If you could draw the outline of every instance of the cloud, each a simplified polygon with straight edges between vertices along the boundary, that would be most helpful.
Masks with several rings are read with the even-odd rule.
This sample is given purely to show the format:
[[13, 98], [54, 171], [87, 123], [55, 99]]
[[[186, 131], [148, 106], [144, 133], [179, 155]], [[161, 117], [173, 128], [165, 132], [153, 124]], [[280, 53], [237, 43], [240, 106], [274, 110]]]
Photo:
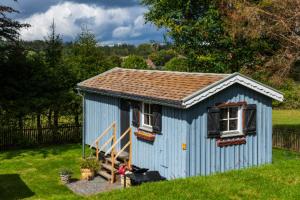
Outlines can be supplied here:
[[138, 41], [148, 41], [152, 39], [162, 38], [162, 32], [158, 32], [155, 27], [149, 24], [145, 24], [143, 16], [144, 12], [146, 12], [146, 8], [136, 5], [125, 7], [107, 7], [94, 4], [87, 4], [68, 1], [68, 2], [59, 3], [51, 6], [45, 12], [32, 14], [26, 18], [20, 19], [18, 20], [31, 24], [30, 28], [21, 30], [21, 38], [25, 40], [30, 40], [43, 39], [48, 35], [50, 26], [53, 20], [55, 21], [57, 32], [62, 35], [64, 39], [75, 39], [83, 26], [87, 26], [87, 28], [94, 32], [99, 40], [105, 43], [109, 41], [123, 42]]

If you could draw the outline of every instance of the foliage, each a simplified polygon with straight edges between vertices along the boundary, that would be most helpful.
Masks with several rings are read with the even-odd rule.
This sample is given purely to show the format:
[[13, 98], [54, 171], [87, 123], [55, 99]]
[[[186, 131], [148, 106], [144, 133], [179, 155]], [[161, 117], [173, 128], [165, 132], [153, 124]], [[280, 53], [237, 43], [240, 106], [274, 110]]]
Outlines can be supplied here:
[[169, 60], [166, 64], [164, 68], [165, 70], [176, 71], [188, 71], [189, 69], [189, 63], [187, 59], [183, 57], [176, 57], [172, 58], [170, 61]]
[[82, 169], [89, 169], [95, 171], [99, 170], [99, 161], [94, 157], [88, 157], [90, 158], [83, 159], [81, 160], [80, 167]]
[[151, 59], [156, 66], [163, 66], [170, 60], [174, 57], [178, 55], [177, 54], [174, 50], [170, 49], [165, 50], [164, 48], [163, 50], [162, 50], [155, 52], [154, 52], [149, 55], [149, 59]]
[[123, 63], [122, 61], [122, 66], [123, 68], [140, 69], [145, 69], [147, 68], [147, 64], [143, 57], [135, 55], [129, 55], [128, 57], [124, 58]]
[[290, 76], [293, 67], [300, 58], [300, 15], [299, 17], [300, 9], [300, 1], [296, 0], [263, 0], [257, 1], [247, 0], [247, 1], [242, 0], [238, 1], [230, 1], [232, 7], [226, 11], [228, 18], [226, 25], [232, 38], [234, 38], [243, 36], [252, 39], [257, 39], [268, 38], [271, 47], [271, 43], [276, 44], [275, 48], [267, 54], [259, 54], [258, 56], [261, 62], [259, 70], [268, 73], [268, 78], [273, 80], [274, 84], [278, 85], [283, 84], [286, 78]]
[[3, 5], [0, 4], [0, 42], [4, 40], [7, 41], [14, 41], [18, 40], [19, 32], [20, 29], [25, 28], [27, 28], [31, 25], [27, 24], [24, 24], [12, 19], [7, 17], [7, 15], [20, 12], [11, 7]]
[[60, 173], [59, 171], [60, 176], [72, 175], [73, 173], [73, 171], [67, 168], [64, 168], [60, 169]]
[[[74, 178], [80, 178], [80, 172], [78, 165], [80, 161], [81, 149], [81, 145], [61, 145], [41, 148], [1, 152], [0, 157], [1, 164], [0, 171], [0, 199], [22, 199], [21, 194], [27, 194], [28, 199], [75, 199], [124, 199], [125, 195], [128, 199], [161, 199], [252, 199], [298, 199], [299, 193], [299, 184], [300, 172], [299, 168], [300, 162], [300, 154], [281, 150], [273, 150], [273, 160], [272, 164], [240, 170], [227, 172], [208, 176], [200, 176], [161, 182], [144, 184], [124, 190], [117, 190], [106, 193], [102, 193], [88, 197], [82, 197], [75, 194], [59, 182], [59, 178], [56, 171], [62, 167], [66, 167], [74, 172]], [[19, 174], [22, 180], [10, 178], [11, 174]]]

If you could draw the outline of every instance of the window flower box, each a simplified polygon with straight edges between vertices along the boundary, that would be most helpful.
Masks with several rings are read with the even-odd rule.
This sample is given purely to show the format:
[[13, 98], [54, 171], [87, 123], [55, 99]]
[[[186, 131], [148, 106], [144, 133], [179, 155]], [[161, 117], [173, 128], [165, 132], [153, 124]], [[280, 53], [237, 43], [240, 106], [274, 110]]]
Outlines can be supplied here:
[[138, 139], [141, 139], [146, 141], [153, 142], [155, 139], [155, 135], [151, 133], [149, 133], [142, 131], [138, 130], [140, 131], [138, 131], [134, 133]]
[[244, 137], [238, 137], [240, 138], [224, 139], [223, 138], [217, 139], [217, 146], [219, 147], [223, 147], [227, 146], [236, 145], [246, 144], [246, 138]]

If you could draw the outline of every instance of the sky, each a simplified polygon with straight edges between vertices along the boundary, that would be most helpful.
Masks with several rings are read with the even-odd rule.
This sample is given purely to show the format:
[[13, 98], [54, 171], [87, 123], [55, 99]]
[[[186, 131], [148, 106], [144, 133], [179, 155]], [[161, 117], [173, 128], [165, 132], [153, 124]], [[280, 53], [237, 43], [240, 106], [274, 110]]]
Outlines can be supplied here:
[[13, 18], [24, 23], [28, 23], [32, 26], [27, 29], [22, 29], [20, 33], [23, 40], [42, 40], [48, 35], [50, 26], [53, 20], [55, 23], [57, 32], [63, 37], [64, 41], [69, 41], [74, 40], [81, 31], [83, 26], [95, 34], [98, 41], [102, 44], [115, 44], [119, 43], [138, 44], [148, 42], [152, 40], [159, 42], [163, 42], [163, 30], [159, 30], [153, 25], [145, 22], [143, 15], [148, 9], [139, 4], [139, 0], [54, 0], [19, 0], [15, 2], [12, 0], [1, 0], [1, 4], [10, 6], [20, 11], [19, 13], [12, 15]]

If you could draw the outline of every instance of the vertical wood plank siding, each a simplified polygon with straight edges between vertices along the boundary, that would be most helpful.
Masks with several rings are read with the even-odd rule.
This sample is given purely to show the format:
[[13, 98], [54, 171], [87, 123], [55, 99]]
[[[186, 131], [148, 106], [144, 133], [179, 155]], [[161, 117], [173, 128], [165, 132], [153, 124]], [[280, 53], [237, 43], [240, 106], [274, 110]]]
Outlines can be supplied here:
[[[163, 176], [170, 179], [181, 177], [186, 177], [186, 151], [182, 149], [182, 144], [187, 142], [186, 139], [187, 126], [186, 119], [186, 110], [162, 106], [162, 129], [161, 133], [156, 135], [154, 142], [152, 143], [137, 139], [136, 136], [133, 136], [133, 164], [144, 168], [148, 168], [151, 170], [158, 170], [161, 174]], [[135, 127], [133, 131], [136, 131]]]
[[[120, 123], [119, 124], [120, 118], [119, 99], [117, 98], [96, 94], [90, 93], [86, 93], [85, 96], [85, 143], [89, 145], [93, 144], [94, 140], [115, 120], [117, 124], [117, 137], [119, 137]], [[99, 143], [99, 147], [113, 134], [111, 129], [110, 133], [105, 136]], [[109, 145], [106, 147], [109, 148]]]
[[[238, 169], [251, 166], [259, 165], [265, 163], [270, 163], [272, 159], [272, 100], [256, 92], [236, 84], [200, 103], [192, 107], [187, 110], [188, 116], [187, 140], [188, 142], [187, 147], [188, 151], [187, 160], [187, 176], [206, 175], [218, 172], [223, 172], [227, 170]], [[207, 138], [207, 108], [221, 102], [238, 102], [241, 101], [245, 101], [249, 104], [257, 104], [257, 131], [256, 135], [248, 135], [246, 138], [246, 144], [229, 146], [220, 148], [216, 144], [216, 139]]]

